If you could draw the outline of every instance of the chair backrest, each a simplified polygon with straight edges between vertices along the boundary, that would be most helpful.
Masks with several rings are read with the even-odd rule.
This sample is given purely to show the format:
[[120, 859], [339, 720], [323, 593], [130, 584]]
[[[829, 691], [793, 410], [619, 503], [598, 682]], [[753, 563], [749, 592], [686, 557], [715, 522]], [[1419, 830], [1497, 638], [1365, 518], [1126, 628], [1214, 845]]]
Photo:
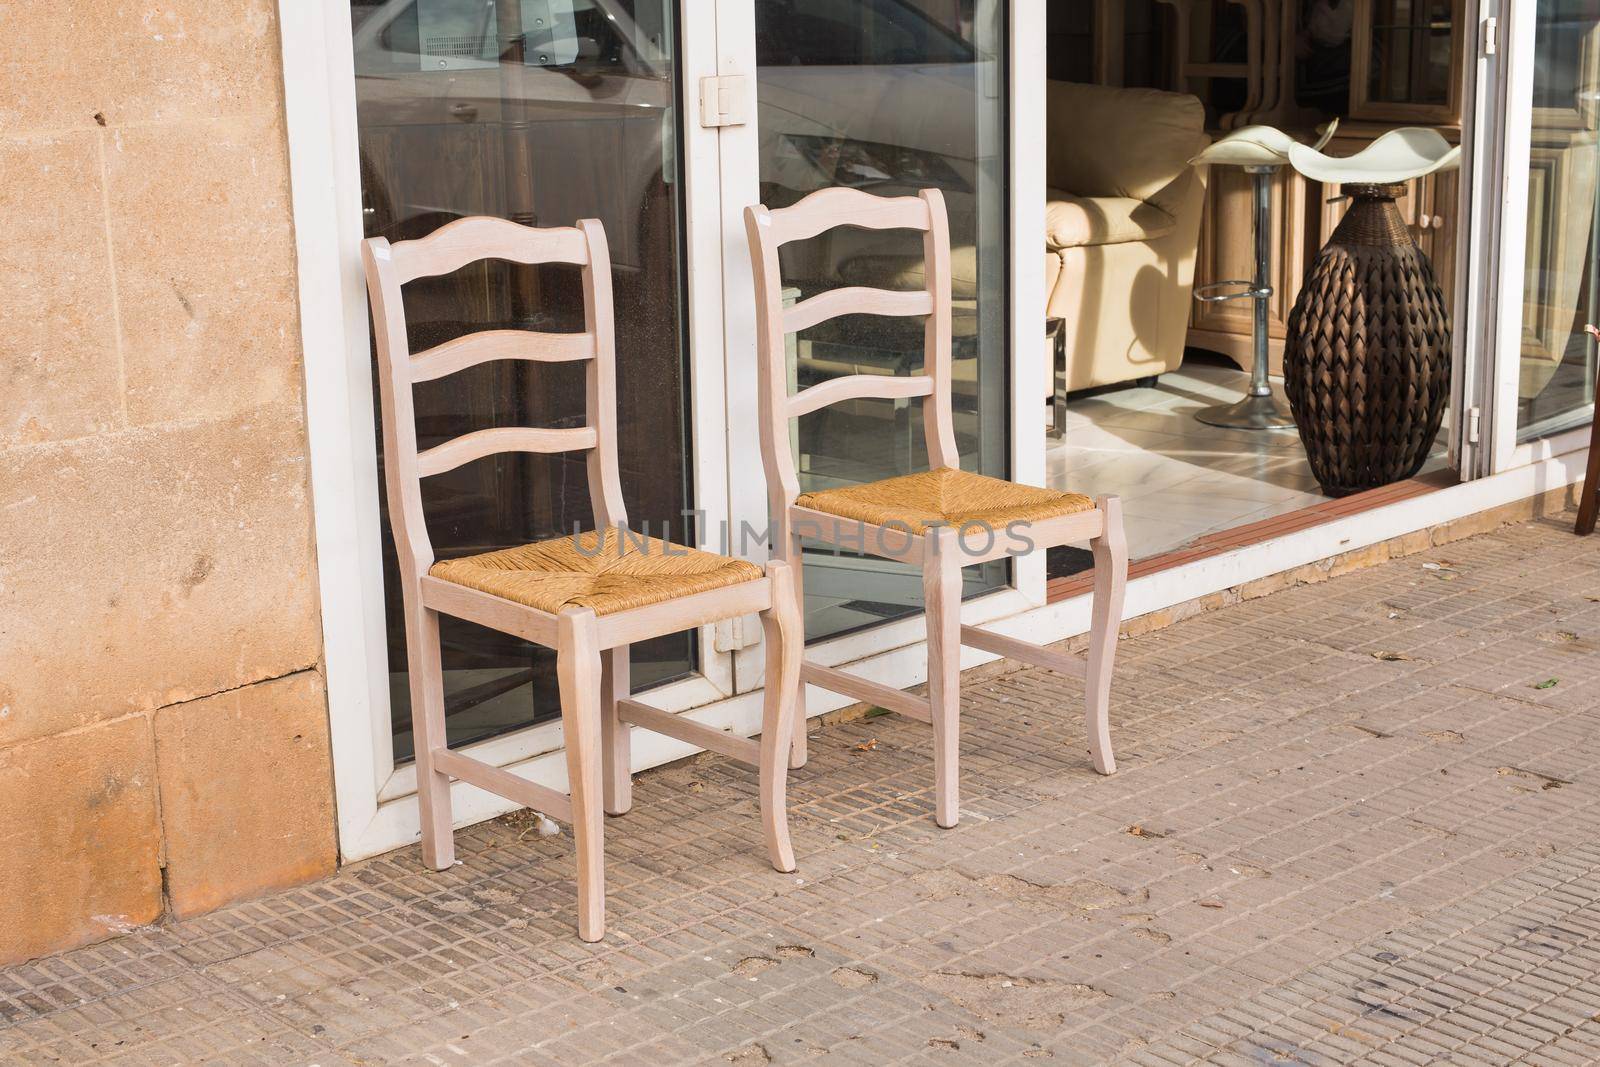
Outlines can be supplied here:
[[[918, 196], [882, 197], [838, 186], [813, 192], [791, 207], [771, 210], [761, 205], [746, 208], [745, 219], [754, 268], [757, 303], [760, 442], [773, 515], [777, 516], [800, 495], [787, 421], [847, 399], [924, 397], [924, 424], [930, 467], [959, 466], [951, 404], [951, 255], [947, 216], [942, 194], [936, 189], [923, 189]], [[910, 229], [923, 231], [925, 289], [889, 290], [866, 287], [841, 287], [812, 296], [784, 309], [778, 250], [785, 243], [808, 239], [841, 225], [873, 229]], [[823, 321], [848, 314], [925, 317], [923, 370], [919, 375], [901, 376], [856, 374], [834, 378], [789, 396], [784, 337]]]
[[[401, 570], [409, 584], [424, 575], [435, 560], [422, 507], [420, 478], [448, 472], [470, 461], [502, 452], [551, 453], [586, 450], [590, 496], [597, 529], [626, 523], [617, 462], [614, 333], [610, 258], [601, 222], [583, 219], [574, 227], [538, 229], [491, 217], [470, 217], [451, 222], [423, 238], [391, 244], [382, 236], [365, 240], [362, 251], [380, 366], [380, 392], [385, 451], [385, 476], [391, 523]], [[401, 286], [416, 279], [450, 273], [468, 264], [490, 258], [523, 264], [562, 263], [582, 266], [586, 326], [583, 333], [552, 333], [500, 329], [474, 332], [413, 355], [409, 348]], [[413, 403], [413, 384], [442, 377], [488, 361], [509, 359], [539, 362], [586, 361], [586, 418], [584, 426], [563, 428], [498, 427], [469, 432], [419, 453]]]

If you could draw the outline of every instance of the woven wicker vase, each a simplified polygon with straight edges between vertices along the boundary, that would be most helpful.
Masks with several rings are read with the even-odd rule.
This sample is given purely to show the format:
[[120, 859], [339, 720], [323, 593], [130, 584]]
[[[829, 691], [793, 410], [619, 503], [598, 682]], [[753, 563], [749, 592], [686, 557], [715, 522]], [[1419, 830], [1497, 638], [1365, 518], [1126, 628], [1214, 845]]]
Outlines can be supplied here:
[[1450, 321], [1428, 257], [1417, 246], [1394, 204], [1404, 185], [1345, 184], [1340, 189], [1354, 202], [1312, 265], [1289, 317], [1284, 360], [1285, 391], [1314, 475], [1329, 496], [1343, 496], [1409, 478], [1421, 468], [1438, 431], [1449, 395]]

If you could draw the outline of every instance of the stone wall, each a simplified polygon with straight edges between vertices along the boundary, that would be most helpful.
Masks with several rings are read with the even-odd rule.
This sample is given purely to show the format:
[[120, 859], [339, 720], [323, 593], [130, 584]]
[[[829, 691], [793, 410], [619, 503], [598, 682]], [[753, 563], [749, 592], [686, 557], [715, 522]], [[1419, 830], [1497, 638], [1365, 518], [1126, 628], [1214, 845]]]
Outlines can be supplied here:
[[330, 872], [336, 859], [326, 700], [322, 683], [278, 27], [274, 0], [178, 0], [143, 3], [68, 0], [0, 6], [0, 51], [9, 77], [0, 104], [0, 215], [7, 223], [0, 256], [0, 678], [0, 964]]

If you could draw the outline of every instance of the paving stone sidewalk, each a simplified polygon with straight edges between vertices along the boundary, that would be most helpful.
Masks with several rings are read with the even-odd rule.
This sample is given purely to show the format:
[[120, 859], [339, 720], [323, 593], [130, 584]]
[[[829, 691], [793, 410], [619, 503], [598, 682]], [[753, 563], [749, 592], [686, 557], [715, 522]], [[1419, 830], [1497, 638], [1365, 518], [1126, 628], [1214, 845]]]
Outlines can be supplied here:
[[1123, 643], [1112, 712], [1120, 773], [1094, 776], [1083, 751], [1078, 683], [1008, 665], [969, 676], [963, 707], [964, 821], [950, 832], [932, 825], [928, 730], [890, 716], [825, 729], [790, 787], [799, 873], [781, 876], [766, 868], [750, 770], [706, 756], [639, 776], [633, 813], [607, 822], [610, 936], [598, 946], [576, 940], [569, 839], [540, 837], [526, 818], [497, 821], [459, 834], [460, 865], [440, 875], [422, 870], [415, 848], [351, 866], [317, 884], [0, 972], [0, 1058], [23, 1063], [743, 1063], [1268, 1063], [1600, 1063], [1600, 541], [1575, 539], [1559, 516], [1209, 613]]

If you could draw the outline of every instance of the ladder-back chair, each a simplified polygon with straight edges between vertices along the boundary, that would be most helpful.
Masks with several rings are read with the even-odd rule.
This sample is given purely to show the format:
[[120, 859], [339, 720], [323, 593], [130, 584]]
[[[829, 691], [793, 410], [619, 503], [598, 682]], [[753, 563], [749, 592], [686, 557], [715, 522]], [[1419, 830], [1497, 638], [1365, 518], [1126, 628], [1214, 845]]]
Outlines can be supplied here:
[[[949, 828], [959, 816], [959, 656], [962, 643], [1085, 679], [1089, 749], [1096, 770], [1109, 775], [1115, 768], [1108, 726], [1109, 691], [1126, 579], [1127, 556], [1118, 497], [1099, 498], [1025, 486], [960, 470], [952, 411], [951, 253], [945, 207], [939, 190], [888, 199], [844, 187], [814, 192], [789, 208], [747, 207], [746, 232], [754, 261], [758, 324], [759, 423], [773, 529], [773, 556], [793, 563], [797, 585], [802, 585], [801, 540], [806, 536], [922, 567], [927, 624], [928, 696], [924, 699], [813, 661], [802, 662], [800, 680], [933, 725], [937, 823]], [[1094, 562], [1092, 623], [1088, 660], [960, 623], [961, 567], [1085, 539], [1091, 543]], [[789, 432], [789, 420], [838, 402], [860, 398], [921, 398], [930, 470], [847, 487], [801, 494]], [[925, 289], [904, 291], [849, 286], [822, 292], [785, 309], [783, 304], [779, 248], [841, 226], [923, 231]], [[788, 395], [784, 337], [840, 315], [922, 316], [925, 320], [923, 369], [909, 376], [845, 375]], [[805, 763], [804, 711], [797, 717], [791, 767]]]
[[[392, 244], [382, 237], [364, 241], [363, 256], [379, 355], [387, 495], [403, 593], [424, 862], [441, 871], [453, 863], [450, 779], [463, 781], [572, 824], [576, 847], [580, 937], [593, 942], [604, 933], [603, 811], [620, 815], [631, 806], [629, 725], [643, 727], [756, 765], [760, 773], [760, 808], [770, 860], [782, 872], [795, 869], [785, 814], [786, 767], [803, 634], [792, 570], [779, 560], [766, 568], [628, 532], [618, 472], [611, 267], [605, 234], [598, 220], [582, 220], [573, 228], [535, 229], [491, 217], [457, 219], [424, 238]], [[465, 619], [555, 650], [569, 790], [564, 794], [447, 748], [438, 615]], [[459, 559], [436, 562], [425, 523], [419, 480], [496, 453], [585, 451], [595, 530]], [[762, 738], [757, 742], [630, 700], [628, 644], [752, 612], [761, 614], [768, 659]], [[414, 354], [410, 353], [401, 287], [415, 279], [446, 274], [485, 258], [525, 264], [561, 263], [581, 266], [586, 327], [582, 334], [485, 329]], [[586, 422], [571, 428], [502, 427], [476, 430], [418, 452], [412, 386], [492, 360], [586, 363]]]

